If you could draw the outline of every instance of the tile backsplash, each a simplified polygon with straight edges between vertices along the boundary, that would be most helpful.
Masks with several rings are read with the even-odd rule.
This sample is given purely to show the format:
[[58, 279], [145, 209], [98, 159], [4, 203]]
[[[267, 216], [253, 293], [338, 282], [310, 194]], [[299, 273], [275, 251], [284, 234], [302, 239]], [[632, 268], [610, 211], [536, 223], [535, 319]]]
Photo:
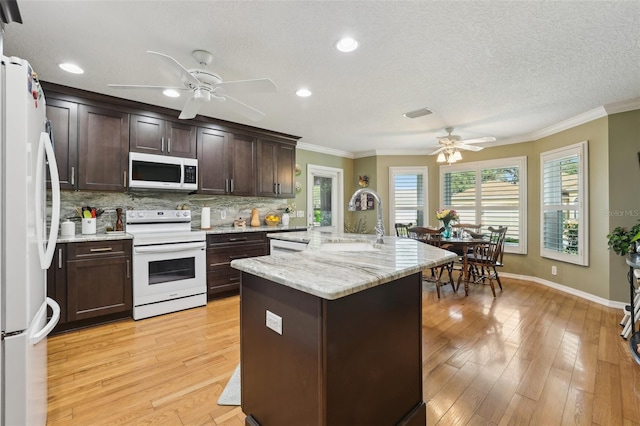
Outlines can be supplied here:
[[249, 222], [252, 208], [258, 208], [261, 220], [270, 209], [282, 214], [289, 200], [258, 197], [217, 196], [200, 194], [190, 194], [182, 192], [160, 191], [131, 190], [126, 193], [119, 193], [96, 191], [61, 191], [61, 220], [70, 219], [76, 224], [76, 233], [81, 234], [81, 222], [74, 207], [91, 206], [105, 211], [97, 220], [97, 233], [104, 232], [107, 226], [115, 226], [116, 218], [116, 208], [129, 209], [175, 209], [179, 206], [186, 206], [192, 213], [192, 228], [200, 228], [201, 207], [210, 207], [211, 213], [211, 227], [231, 225], [235, 219], [242, 218]]

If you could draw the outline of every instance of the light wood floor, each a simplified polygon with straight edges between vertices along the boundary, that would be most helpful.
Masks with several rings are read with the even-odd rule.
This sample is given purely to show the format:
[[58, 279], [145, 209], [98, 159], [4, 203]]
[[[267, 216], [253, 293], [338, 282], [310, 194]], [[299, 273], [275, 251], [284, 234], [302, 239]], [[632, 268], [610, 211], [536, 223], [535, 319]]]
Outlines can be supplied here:
[[[423, 294], [423, 367], [424, 399], [427, 403], [427, 421], [429, 425], [640, 425], [640, 366], [632, 360], [627, 343], [619, 337], [620, 312], [534, 283], [503, 279], [505, 290], [494, 299], [488, 287], [471, 287], [469, 298], [453, 293], [448, 286], [442, 288], [442, 299], [438, 300], [432, 284], [425, 284]], [[244, 415], [239, 407], [217, 406], [216, 401], [239, 361], [239, 297], [234, 297], [211, 302], [205, 307], [139, 321], [128, 320], [49, 338], [49, 382], [48, 425], [154, 424], [179, 425], [244, 425]]]

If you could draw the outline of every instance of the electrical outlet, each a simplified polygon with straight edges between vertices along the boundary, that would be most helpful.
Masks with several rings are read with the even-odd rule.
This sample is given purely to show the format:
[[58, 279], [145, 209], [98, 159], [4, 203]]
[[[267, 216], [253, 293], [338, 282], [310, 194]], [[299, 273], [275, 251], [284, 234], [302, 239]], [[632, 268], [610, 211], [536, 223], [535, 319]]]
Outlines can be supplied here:
[[305, 212], [302, 210], [298, 210], [296, 213], [298, 218], [304, 218], [305, 216]]
[[226, 219], [226, 210], [221, 210], [220, 215], [221, 215], [221, 219]]
[[551, 271], [552, 275], [555, 275], [553, 276], [557, 275], [557, 268], [555, 265], [551, 267]]
[[277, 333], [281, 335], [282, 335], [282, 317], [279, 316], [273, 313], [268, 310], [266, 310], [266, 324], [267, 328], [271, 329]]

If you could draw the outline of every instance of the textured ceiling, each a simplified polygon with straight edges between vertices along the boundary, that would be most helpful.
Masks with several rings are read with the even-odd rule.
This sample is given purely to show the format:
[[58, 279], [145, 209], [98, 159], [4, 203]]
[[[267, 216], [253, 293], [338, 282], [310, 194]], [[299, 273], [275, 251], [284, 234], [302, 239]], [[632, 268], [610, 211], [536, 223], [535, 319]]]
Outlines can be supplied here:
[[[186, 98], [171, 99], [151, 91], [118, 90], [107, 87], [107, 83], [130, 84], [181, 85], [159, 69], [157, 60], [144, 52], [151, 49], [172, 56], [188, 68], [197, 67], [190, 51], [204, 48], [216, 56], [209, 68], [227, 80], [269, 77], [278, 85], [278, 93], [235, 96], [267, 114], [261, 122], [253, 122], [224, 109], [224, 103], [213, 102], [202, 107], [200, 114], [301, 136], [301, 142], [349, 152], [424, 152], [433, 150], [447, 125], [464, 138], [495, 136], [498, 144], [529, 140], [536, 132], [599, 107], [640, 98], [640, 1], [266, 1], [18, 1], [24, 24], [8, 24], [4, 36], [4, 54], [28, 58], [43, 80], [180, 110]], [[340, 53], [333, 46], [345, 34], [358, 39], [361, 48], [350, 54]], [[83, 76], [64, 73], [56, 65], [63, 61], [75, 62], [85, 69]], [[403, 113], [427, 106], [434, 114], [414, 119], [403, 118]], [[294, 92], [303, 85], [314, 93], [310, 98], [298, 98]]]

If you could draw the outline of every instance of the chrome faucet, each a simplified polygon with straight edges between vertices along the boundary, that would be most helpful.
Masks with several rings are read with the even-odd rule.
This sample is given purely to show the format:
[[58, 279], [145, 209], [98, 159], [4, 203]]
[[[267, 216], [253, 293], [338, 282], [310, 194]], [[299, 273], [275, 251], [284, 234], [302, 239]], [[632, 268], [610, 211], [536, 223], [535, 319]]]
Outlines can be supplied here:
[[352, 196], [348, 204], [348, 211], [355, 211], [355, 200], [364, 193], [372, 195], [375, 199], [377, 203], [377, 222], [375, 227], [376, 237], [377, 237], [376, 244], [383, 244], [384, 242], [383, 238], [385, 231], [383, 220], [382, 203], [380, 195], [375, 191], [371, 189], [367, 188], [361, 188], [356, 191]]

